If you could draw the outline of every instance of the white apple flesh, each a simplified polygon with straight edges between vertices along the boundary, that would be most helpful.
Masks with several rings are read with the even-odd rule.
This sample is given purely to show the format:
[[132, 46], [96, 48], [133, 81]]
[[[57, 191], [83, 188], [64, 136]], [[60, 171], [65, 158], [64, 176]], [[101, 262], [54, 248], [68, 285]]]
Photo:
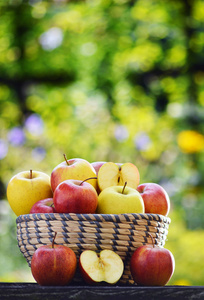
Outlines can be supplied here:
[[114, 284], [119, 281], [123, 273], [124, 269], [124, 264], [122, 260], [118, 254], [111, 250], [102, 250], [98, 255], [95, 251], [89, 250], [84, 250], [80, 256], [79, 261], [79, 266], [81, 274], [84, 279], [87, 283], [92, 284], [101, 282], [105, 282], [110, 284]]
[[92, 162], [91, 164], [93, 167], [96, 173], [96, 175], [98, 175], [99, 169], [100, 169], [102, 165], [106, 163], [105, 161], [95, 161], [97, 162]]
[[131, 187], [135, 189], [136, 189], [139, 183], [140, 177], [140, 175], [138, 169], [134, 164], [130, 163], [118, 164], [120, 163], [107, 162], [100, 167], [98, 174], [98, 185], [101, 191], [108, 187], [113, 186], [123, 186], [127, 181], [127, 186]]

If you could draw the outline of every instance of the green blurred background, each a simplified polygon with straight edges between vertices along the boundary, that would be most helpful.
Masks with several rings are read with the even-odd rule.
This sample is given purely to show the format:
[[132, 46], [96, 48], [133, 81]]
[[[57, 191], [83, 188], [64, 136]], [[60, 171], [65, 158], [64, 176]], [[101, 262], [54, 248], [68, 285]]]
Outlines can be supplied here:
[[68, 158], [81, 157], [91, 162], [98, 161], [131, 162], [137, 165], [141, 176], [141, 182], [155, 182], [161, 184], [167, 191], [171, 200], [170, 225], [168, 239], [165, 245], [175, 255], [176, 265], [175, 272], [169, 284], [174, 285], [204, 285], [204, 155], [204, 30], [204, 1], [200, 0], [114, 0], [74, 1], [52, 0], [48, 1], [38, 0], [1, 0], [0, 5], [0, 205], [0, 281], [33, 281], [31, 273], [26, 261], [17, 246], [15, 221], [16, 217], [9, 207], [6, 197], [6, 186], [11, 177], [21, 171], [32, 169], [42, 171], [50, 175], [53, 168], [63, 160], [63, 152]]

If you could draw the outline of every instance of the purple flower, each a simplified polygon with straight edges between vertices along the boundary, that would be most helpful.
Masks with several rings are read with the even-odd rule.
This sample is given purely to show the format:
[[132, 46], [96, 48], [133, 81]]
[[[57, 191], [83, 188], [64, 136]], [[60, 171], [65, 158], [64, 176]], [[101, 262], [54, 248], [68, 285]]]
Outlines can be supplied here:
[[44, 148], [40, 147], [37, 147], [32, 150], [32, 155], [33, 159], [39, 162], [43, 160], [46, 154], [46, 152]]
[[23, 129], [20, 127], [15, 127], [11, 129], [8, 133], [8, 139], [11, 144], [15, 146], [19, 146], [23, 144], [24, 144], [25, 140], [25, 135]]
[[128, 131], [126, 127], [122, 125], [118, 125], [115, 130], [115, 137], [117, 141], [121, 142], [125, 141], [128, 137], [129, 135]]
[[8, 152], [8, 145], [7, 145], [6, 141], [5, 141], [2, 139], [0, 139], [0, 159], [1, 159], [5, 158]]
[[140, 132], [142, 133], [137, 134], [134, 139], [134, 143], [137, 149], [143, 151], [147, 150], [149, 147], [151, 143], [151, 139], [149, 137], [145, 132]]
[[43, 131], [44, 124], [43, 121], [39, 115], [35, 114], [31, 114], [26, 120], [25, 123], [25, 127], [28, 131], [31, 134], [35, 136], [41, 135]]

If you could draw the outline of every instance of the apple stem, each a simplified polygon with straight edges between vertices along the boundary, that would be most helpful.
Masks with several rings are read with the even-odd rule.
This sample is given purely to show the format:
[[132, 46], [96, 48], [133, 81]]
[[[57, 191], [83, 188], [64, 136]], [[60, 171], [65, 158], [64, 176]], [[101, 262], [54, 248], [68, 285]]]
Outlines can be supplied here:
[[63, 154], [65, 160], [68, 166], [69, 165], [70, 165], [67, 159], [66, 154]]
[[56, 231], [53, 239], [52, 242], [52, 248], [54, 248], [54, 243], [57, 233]]
[[30, 179], [32, 179], [32, 168], [30, 171]]
[[85, 182], [92, 179], [97, 179], [97, 177], [91, 177], [89, 178], [88, 178], [82, 181], [79, 185], [81, 185]]
[[127, 183], [126, 181], [123, 187], [122, 194], [124, 193], [125, 188], [127, 184]]
[[154, 240], [151, 234], [149, 232], [148, 234], [150, 237], [152, 241], [153, 249], [155, 247]]

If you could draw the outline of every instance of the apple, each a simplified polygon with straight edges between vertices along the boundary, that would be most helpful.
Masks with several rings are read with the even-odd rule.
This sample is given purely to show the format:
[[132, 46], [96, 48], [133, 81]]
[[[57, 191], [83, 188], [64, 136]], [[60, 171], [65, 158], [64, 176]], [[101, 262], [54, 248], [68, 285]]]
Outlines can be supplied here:
[[90, 183], [86, 181], [87, 179], [83, 181], [77, 180], [73, 180], [69, 179], [71, 180], [66, 180], [60, 183], [56, 188], [53, 195], [54, 206], [57, 213], [95, 213], [97, 207], [98, 201], [98, 195], [94, 187]]
[[133, 280], [139, 285], [146, 286], [162, 286], [166, 285], [172, 276], [174, 272], [175, 266], [175, 260], [173, 255], [168, 249], [157, 247], [153, 242], [150, 244], [138, 247], [133, 253], [130, 260], [130, 269]]
[[54, 207], [53, 198], [45, 198], [47, 199], [43, 199], [36, 202], [32, 207], [30, 211], [30, 214], [39, 213], [54, 213], [56, 212]]
[[[107, 162], [101, 161], [95, 161], [97, 162], [92, 162], [91, 164], [93, 167], [96, 173], [96, 176], [98, 176], [98, 173], [101, 166], [105, 163]], [[98, 179], [97, 181], [97, 185], [96, 190], [99, 195], [100, 191], [98, 184]]]
[[98, 172], [101, 166], [107, 162], [103, 161], [95, 161], [97, 162], [92, 162], [91, 164], [93, 167], [96, 173], [97, 176], [98, 174]]
[[[96, 175], [98, 175], [98, 172], [101, 166], [107, 162], [105, 161], [95, 161], [97, 162], [92, 162], [91, 164], [94, 168], [96, 172]], [[124, 164], [122, 163], [116, 163], [116, 165], [121, 166]]]
[[154, 183], [143, 183], [138, 186], [137, 189], [140, 193], [143, 199], [145, 207], [145, 213], [162, 214], [160, 215], [168, 216], [170, 209], [170, 200], [168, 195], [164, 188], [158, 184]]
[[89, 284], [95, 284], [101, 282], [105, 282], [110, 284], [114, 284], [119, 281], [123, 273], [124, 269], [124, 264], [122, 260], [118, 254], [111, 250], [106, 249], [98, 253], [92, 250], [84, 250], [81, 254], [79, 258], [79, 269], [82, 276], [85, 282]]
[[73, 250], [66, 246], [62, 245], [54, 245], [54, 241], [56, 236], [56, 232], [51, 245], [47, 245], [41, 246], [35, 251], [31, 260], [31, 271], [34, 278], [39, 285], [46, 286], [62, 286], [66, 285], [71, 282], [75, 274], [77, 266], [77, 259], [75, 254]]
[[[98, 175], [98, 173], [101, 166], [107, 162], [105, 161], [95, 161], [97, 162], [93, 162], [90, 164], [94, 167], [96, 174], [97, 177]], [[98, 185], [98, 180], [97, 182], [97, 187], [96, 189], [98, 194], [100, 193], [100, 189]], [[120, 166], [123, 164], [121, 163], [115, 163], [119, 166]]]
[[[66, 155], [64, 155], [65, 161], [64, 161], [55, 167], [51, 173], [51, 185], [53, 192], [59, 184], [65, 180], [71, 179], [80, 180], [84, 180], [87, 178], [92, 177], [96, 177], [96, 173], [92, 165], [86, 160], [78, 158], [71, 159], [67, 160]], [[97, 179], [95, 178], [89, 181], [89, 182], [96, 190], [97, 186]]]
[[97, 213], [102, 214], [113, 214], [134, 213], [144, 213], [144, 203], [142, 197], [138, 191], [137, 190], [127, 186], [127, 185], [126, 181], [123, 188], [123, 186], [113, 186], [106, 188], [99, 194], [98, 198], [98, 202]]
[[140, 175], [138, 169], [134, 164], [130, 163], [125, 163], [121, 165], [117, 163], [109, 162], [107, 162], [100, 167], [98, 174], [98, 185], [101, 191], [108, 187], [113, 186], [123, 186], [126, 181], [128, 186], [133, 188], [136, 189], [139, 183], [140, 177]]
[[53, 195], [50, 184], [50, 177], [45, 173], [39, 171], [35, 171], [29, 170], [31, 171], [24, 171], [17, 174], [11, 178], [8, 184], [7, 189], [7, 198], [13, 212], [18, 216], [24, 214], [29, 214], [32, 207], [37, 201], [47, 198], [51, 198]]

